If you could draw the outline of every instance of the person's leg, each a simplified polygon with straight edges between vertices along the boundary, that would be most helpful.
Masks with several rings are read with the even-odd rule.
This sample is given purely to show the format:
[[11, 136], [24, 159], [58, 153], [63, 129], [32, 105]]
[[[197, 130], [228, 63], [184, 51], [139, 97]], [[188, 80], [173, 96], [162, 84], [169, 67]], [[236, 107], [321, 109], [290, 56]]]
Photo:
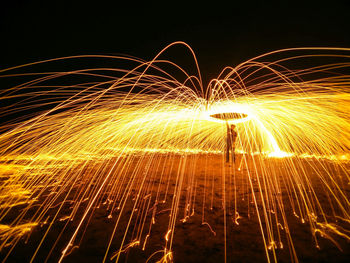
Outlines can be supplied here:
[[232, 155], [233, 163], [235, 163], [235, 148], [233, 148], [232, 151]]
[[229, 150], [229, 146], [227, 143], [226, 152], [226, 161], [228, 164], [230, 157], [229, 159], [229, 154], [230, 148]]

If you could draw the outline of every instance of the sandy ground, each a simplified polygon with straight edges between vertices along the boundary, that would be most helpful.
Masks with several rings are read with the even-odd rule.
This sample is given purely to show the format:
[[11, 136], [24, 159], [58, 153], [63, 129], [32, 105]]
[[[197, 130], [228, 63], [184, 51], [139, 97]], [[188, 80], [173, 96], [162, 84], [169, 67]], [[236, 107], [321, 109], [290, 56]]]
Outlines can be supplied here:
[[[159, 185], [160, 200], [166, 201], [157, 205], [156, 217], [144, 250], [142, 248], [151, 220], [150, 216], [146, 217], [140, 245], [127, 249], [120, 257], [120, 262], [145, 262], [155, 252], [164, 248], [174, 190], [178, 185], [178, 179], [182, 176], [181, 194], [172, 247], [174, 262], [225, 262], [225, 231], [224, 213], [226, 217], [226, 262], [267, 262], [263, 241], [252, 193], [259, 199], [261, 190], [265, 195], [271, 188], [258, 188], [257, 177], [264, 170], [266, 175], [274, 176], [280, 184], [285, 213], [297, 256], [300, 262], [350, 262], [350, 242], [343, 237], [331, 235], [344, 251], [339, 250], [333, 242], [316, 234], [320, 249], [316, 247], [308, 222], [302, 223], [300, 217], [295, 216], [287, 194], [287, 187], [283, 183], [290, 167], [281, 159], [269, 159], [262, 161], [263, 167], [249, 159], [246, 165], [240, 165], [243, 156], [237, 156], [236, 165], [224, 164], [222, 156], [197, 154], [186, 157], [177, 154], [171, 157], [158, 156], [148, 168], [145, 186], [149, 186], [143, 197], [150, 194], [151, 201], [147, 211], [148, 216], [152, 214], [152, 209]], [[119, 214], [112, 212], [112, 218], [108, 218], [109, 213], [106, 206], [96, 205], [89, 217], [89, 224], [84, 223], [81, 231], [85, 235], [78, 235], [79, 248], [74, 249], [62, 262], [102, 262], [109, 241]], [[79, 223], [78, 219], [84, 211], [83, 204], [75, 219], [67, 225], [62, 235], [58, 238], [67, 221], [55, 221], [35, 259], [34, 262], [44, 262], [54, 243], [58, 241], [47, 262], [57, 262], [61, 252]], [[331, 174], [337, 170], [340, 187], [349, 199], [350, 195], [349, 187], [338, 168], [327, 161], [321, 163], [313, 158], [301, 161], [321, 204], [330, 221], [335, 222], [332, 216], [333, 212], [322, 182], [315, 172], [315, 168], [326, 164]], [[42, 238], [49, 224], [35, 227], [27, 241], [23, 237], [14, 248], [6, 262], [28, 262]], [[107, 263], [119, 248], [134, 204], [132, 197], [138, 190], [139, 182], [131, 189], [129, 201], [127, 201], [107, 257]], [[278, 262], [291, 262], [291, 256], [285, 231], [280, 228], [283, 249], [276, 249], [276, 258]], [[125, 245], [133, 240], [133, 232], [138, 226], [136, 219], [132, 219], [130, 230], [127, 235]], [[129, 171], [134, 171], [140, 162], [139, 157], [130, 161]], [[59, 214], [58, 219], [68, 214], [71, 209], [68, 204]], [[187, 204], [191, 215], [182, 223]], [[337, 224], [350, 230], [350, 225], [338, 219]], [[240, 218], [236, 224], [234, 214], [235, 202]], [[11, 247], [6, 247], [0, 254], [2, 260]], [[161, 253], [157, 253], [149, 262], [154, 262], [160, 259]], [[252, 191], [248, 177], [249, 172], [254, 186]], [[52, 209], [47, 213], [51, 218], [56, 210]], [[180, 174], [179, 167], [185, 167]], [[271, 261], [273, 252], [269, 251]], [[146, 168], [141, 166], [140, 173]], [[136, 177], [140, 180], [144, 177]], [[226, 210], [223, 209], [225, 203]]]

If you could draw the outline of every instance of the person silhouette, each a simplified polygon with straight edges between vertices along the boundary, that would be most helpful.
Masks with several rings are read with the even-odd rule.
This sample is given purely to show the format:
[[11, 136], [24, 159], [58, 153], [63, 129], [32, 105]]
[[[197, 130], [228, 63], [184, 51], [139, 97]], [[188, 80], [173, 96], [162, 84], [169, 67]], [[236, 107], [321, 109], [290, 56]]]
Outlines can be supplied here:
[[235, 125], [231, 124], [230, 127], [227, 123], [227, 130], [226, 155], [226, 162], [229, 162], [230, 160], [230, 153], [231, 151], [232, 161], [234, 164], [235, 162], [235, 146], [237, 137], [237, 133], [235, 129], [236, 127]]

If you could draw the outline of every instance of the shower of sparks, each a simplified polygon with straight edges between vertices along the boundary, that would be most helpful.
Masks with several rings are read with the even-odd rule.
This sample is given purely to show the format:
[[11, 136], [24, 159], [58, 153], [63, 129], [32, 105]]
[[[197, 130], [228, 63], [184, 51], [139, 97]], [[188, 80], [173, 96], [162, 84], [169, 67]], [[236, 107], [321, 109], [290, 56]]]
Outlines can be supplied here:
[[[241, 203], [248, 202], [248, 215], [253, 209], [258, 220], [268, 262], [277, 261], [276, 250], [288, 246], [292, 261], [297, 261], [297, 253], [293, 245], [293, 229], [289, 228], [286, 212], [289, 208], [302, 223], [308, 222], [316, 247], [320, 236], [325, 237], [337, 244], [337, 238], [350, 239], [349, 230], [339, 226], [337, 222], [350, 223], [349, 172], [350, 129], [350, 76], [343, 73], [350, 70], [350, 49], [304, 48], [276, 51], [254, 58], [235, 67], [227, 67], [204, 90], [196, 59], [191, 49], [184, 43], [177, 42], [166, 47], [152, 61], [146, 62], [134, 58], [98, 56], [94, 58], [125, 61], [136, 64], [133, 69], [97, 68], [64, 72], [20, 73], [16, 71], [59, 61], [55, 60], [36, 63], [0, 71], [2, 78], [33, 77], [28, 81], [0, 92], [0, 116], [11, 121], [3, 122], [0, 133], [0, 252], [5, 253], [4, 262], [15, 250], [16, 245], [24, 239], [30, 242], [33, 229], [43, 228], [41, 239], [31, 256], [31, 262], [35, 259], [52, 228], [60, 221], [65, 224], [50, 251], [45, 252], [48, 261], [62, 236], [68, 236], [59, 261], [64, 260], [73, 250], [78, 249], [90, 222], [98, 210], [108, 211], [106, 217], [114, 227], [106, 243], [105, 254], [100, 261], [118, 261], [122, 254], [136, 248], [145, 250], [160, 213], [168, 213], [169, 217], [164, 234], [163, 250], [152, 253], [149, 260], [157, 259], [161, 262], [173, 262], [172, 248], [178, 222], [186, 222], [196, 213], [202, 215], [202, 224], [216, 236], [215, 227], [206, 221], [207, 215], [214, 205], [222, 208], [225, 232], [223, 239], [226, 254], [229, 214], [237, 225], [240, 221]], [[214, 171], [205, 172], [202, 188], [199, 183], [198, 168], [223, 154], [225, 147], [226, 123], [216, 116], [230, 113], [238, 114], [228, 122], [236, 124], [238, 135], [236, 149], [239, 158], [233, 167], [223, 164]], [[174, 63], [160, 58], [165, 51], [176, 45], [185, 45], [191, 51], [197, 71], [196, 75], [191, 75]], [[181, 82], [161, 68], [164, 63], [185, 76]], [[230, 176], [239, 172], [243, 174], [243, 188], [236, 188], [237, 182]], [[57, 84], [62, 78], [79, 79], [79, 84]], [[86, 56], [65, 58], [64, 61], [91, 58]], [[309, 65], [292, 70], [288, 65], [305, 65]], [[119, 229], [124, 233], [115, 241]], [[220, 201], [216, 201], [214, 192], [219, 193]], [[74, 224], [74, 231], [67, 230]], [[322, 185], [315, 191], [315, 185]], [[319, 63], [324, 59], [326, 64]]]

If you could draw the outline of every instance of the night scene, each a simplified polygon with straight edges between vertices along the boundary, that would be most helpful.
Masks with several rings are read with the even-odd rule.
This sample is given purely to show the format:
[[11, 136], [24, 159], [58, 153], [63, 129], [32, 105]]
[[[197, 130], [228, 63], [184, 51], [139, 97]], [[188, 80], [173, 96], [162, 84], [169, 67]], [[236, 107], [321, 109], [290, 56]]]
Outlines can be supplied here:
[[6, 0], [1, 3], [0, 18], [0, 263], [41, 262], [73, 263], [78, 262], [180, 263], [213, 262], [350, 262], [350, 39], [349, 4], [344, 2], [288, 1], [273, 2], [259, 1], [162, 1], [78, 1]]

